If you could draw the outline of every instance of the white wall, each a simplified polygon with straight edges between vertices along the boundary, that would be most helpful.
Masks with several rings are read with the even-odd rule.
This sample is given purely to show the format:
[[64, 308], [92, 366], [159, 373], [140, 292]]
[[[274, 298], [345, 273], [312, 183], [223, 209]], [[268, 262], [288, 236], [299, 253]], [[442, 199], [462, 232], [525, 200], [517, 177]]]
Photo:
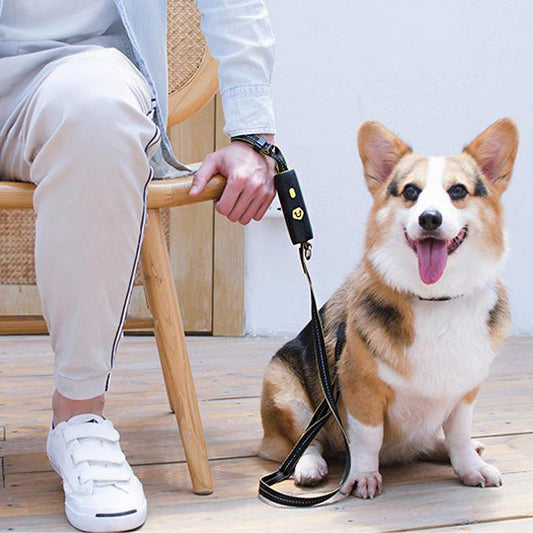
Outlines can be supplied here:
[[[361, 166], [356, 153], [356, 129], [364, 119], [378, 119], [401, 136], [421, 154], [456, 154], [466, 142], [499, 117], [510, 116], [517, 122], [522, 139], [512, 184], [505, 195], [506, 215], [512, 248], [504, 276], [511, 297], [514, 334], [533, 334], [533, 181], [530, 174], [533, 167], [533, 37], [533, 3], [529, 0], [365, 0], [266, 0], [278, 43], [274, 87], [279, 142], [300, 177], [315, 230], [314, 253], [311, 268], [320, 301], [324, 302], [359, 261], [370, 198], [363, 183]], [[281, 219], [268, 219], [250, 226], [246, 232], [246, 330], [252, 334], [295, 333], [308, 319], [308, 300], [303, 275]]]

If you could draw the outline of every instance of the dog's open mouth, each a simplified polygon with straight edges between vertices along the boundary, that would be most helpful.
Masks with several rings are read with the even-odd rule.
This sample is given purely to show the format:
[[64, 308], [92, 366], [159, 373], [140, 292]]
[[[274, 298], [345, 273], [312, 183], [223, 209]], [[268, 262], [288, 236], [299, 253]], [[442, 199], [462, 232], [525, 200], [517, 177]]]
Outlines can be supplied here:
[[404, 231], [407, 242], [417, 255], [418, 259], [419, 273], [422, 280], [425, 284], [430, 285], [436, 283], [443, 275], [447, 262], [448, 256], [452, 253], [462, 244], [468, 233], [468, 229], [465, 225], [454, 239], [448, 240], [431, 238], [427, 238], [419, 240], [414, 240], [409, 237], [405, 231]]

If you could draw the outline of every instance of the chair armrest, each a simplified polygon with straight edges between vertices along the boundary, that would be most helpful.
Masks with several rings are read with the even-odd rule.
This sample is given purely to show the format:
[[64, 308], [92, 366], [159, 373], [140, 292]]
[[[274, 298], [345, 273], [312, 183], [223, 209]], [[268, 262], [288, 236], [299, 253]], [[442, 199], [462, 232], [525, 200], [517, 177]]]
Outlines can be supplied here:
[[6, 181], [0, 181], [0, 209], [33, 209], [33, 193], [36, 187], [33, 183]]
[[[192, 184], [193, 176], [169, 179], [153, 180], [148, 187], [148, 208], [165, 208], [202, 202], [217, 199], [221, 196], [226, 180], [222, 175], [217, 174], [210, 180], [202, 194], [196, 197], [192, 197], [188, 194]], [[6, 181], [0, 181], [0, 209], [33, 209], [33, 194], [36, 187], [33, 183]]]
[[154, 180], [149, 184], [148, 191], [148, 208], [165, 208], [183, 205], [187, 205], [206, 201], [218, 199], [221, 195], [226, 183], [226, 179], [221, 175], [217, 173], [208, 183], [205, 189], [199, 196], [193, 197], [189, 196], [189, 191], [192, 185], [193, 177], [191, 176], [180, 178]]

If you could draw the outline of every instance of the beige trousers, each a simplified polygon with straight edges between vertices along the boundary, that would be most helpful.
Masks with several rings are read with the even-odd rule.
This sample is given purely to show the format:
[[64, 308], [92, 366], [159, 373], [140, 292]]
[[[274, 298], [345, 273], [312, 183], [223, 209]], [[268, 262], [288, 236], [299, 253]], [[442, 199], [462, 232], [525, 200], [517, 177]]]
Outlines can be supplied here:
[[37, 185], [34, 202], [37, 215], [35, 257], [38, 288], [55, 355], [54, 375], [56, 386], [60, 393], [71, 399], [87, 399], [104, 393], [107, 389], [129, 302], [145, 224], [147, 185], [153, 173], [148, 162], [159, 141], [159, 131], [150, 118], [153, 114], [151, 94], [145, 79], [123, 54], [114, 49], [95, 48], [53, 61], [40, 70], [10, 113], [0, 138], [0, 176], [4, 179], [31, 181]]

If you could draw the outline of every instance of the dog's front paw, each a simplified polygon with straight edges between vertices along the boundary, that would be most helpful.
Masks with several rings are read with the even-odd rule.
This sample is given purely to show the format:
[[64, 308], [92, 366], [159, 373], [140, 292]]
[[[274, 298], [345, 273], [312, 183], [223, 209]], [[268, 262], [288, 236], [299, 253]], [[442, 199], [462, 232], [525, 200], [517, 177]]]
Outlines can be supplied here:
[[458, 472], [458, 476], [464, 484], [469, 486], [490, 487], [500, 487], [503, 483], [499, 470], [493, 466], [481, 460], [474, 467], [463, 472]]
[[376, 472], [368, 472], [357, 474], [350, 474], [341, 491], [344, 496], [348, 496], [350, 494], [363, 499], [372, 499], [380, 494], [382, 490], [382, 477], [379, 472], [375, 471]]
[[326, 462], [323, 457], [317, 454], [304, 454], [297, 463], [294, 473], [294, 480], [297, 485], [304, 486], [314, 486], [321, 482], [328, 474], [328, 467]]

